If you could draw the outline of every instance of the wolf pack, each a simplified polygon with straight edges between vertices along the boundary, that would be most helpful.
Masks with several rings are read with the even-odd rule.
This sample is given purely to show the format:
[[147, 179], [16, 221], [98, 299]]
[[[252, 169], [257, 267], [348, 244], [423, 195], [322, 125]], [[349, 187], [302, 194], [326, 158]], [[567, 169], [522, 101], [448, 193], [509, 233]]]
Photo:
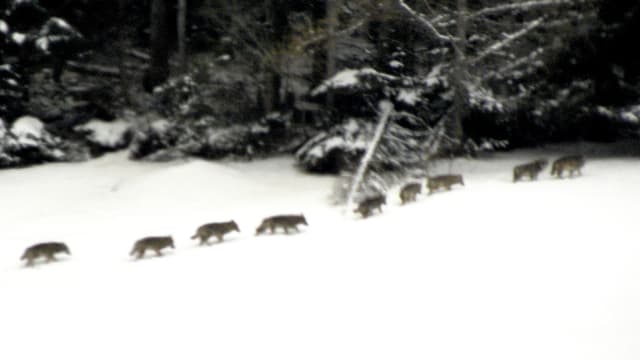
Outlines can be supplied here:
[[[417, 200], [417, 196], [422, 192], [424, 181], [429, 196], [440, 190], [449, 191], [455, 185], [464, 186], [463, 176], [459, 174], [445, 174], [436, 176], [428, 177], [422, 182], [410, 182], [402, 186], [399, 192], [400, 203], [404, 205]], [[255, 232], [256, 237], [267, 232], [274, 234], [281, 228], [286, 235], [292, 231], [299, 232], [298, 225], [309, 226], [303, 213], [271, 216], [263, 219]], [[25, 250], [20, 260], [25, 260], [28, 267], [33, 266], [38, 258], [44, 258], [46, 262], [56, 261], [56, 254], [64, 254], [71, 255], [71, 251], [65, 243], [59, 242], [46, 242], [33, 245]], [[199, 245], [206, 245], [211, 244], [210, 239], [215, 237], [217, 243], [223, 243], [225, 235], [231, 232], [240, 232], [240, 228], [234, 220], [223, 222], [215, 222], [204, 224], [198, 227], [191, 239], [199, 241]], [[163, 256], [162, 251], [167, 248], [175, 249], [173, 236], [150, 236], [135, 241], [129, 256], [139, 259], [143, 258], [147, 252], [153, 252], [157, 256]], [[552, 164], [550, 173], [552, 177], [563, 178], [563, 174], [567, 174], [571, 178], [577, 175], [582, 175], [581, 170], [585, 163], [584, 155], [570, 155], [558, 158]], [[533, 181], [537, 180], [539, 175], [548, 165], [548, 159], [537, 159], [530, 162], [518, 165], [513, 168], [513, 183], [527, 179]], [[367, 218], [375, 212], [382, 213], [382, 205], [386, 205], [386, 197], [385, 193], [381, 193], [366, 197], [359, 201], [353, 212], [360, 214], [362, 218]]]

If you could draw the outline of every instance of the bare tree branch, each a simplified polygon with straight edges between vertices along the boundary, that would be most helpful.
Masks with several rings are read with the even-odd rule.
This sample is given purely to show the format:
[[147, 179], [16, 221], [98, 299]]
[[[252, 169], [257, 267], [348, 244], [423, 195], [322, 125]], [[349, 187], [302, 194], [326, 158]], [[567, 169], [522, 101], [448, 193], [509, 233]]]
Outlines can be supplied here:
[[471, 18], [504, 12], [512, 10], [529, 10], [533, 8], [548, 6], [569, 5], [574, 5], [582, 3], [585, 3], [590, 0], [532, 0], [523, 2], [504, 4], [500, 5], [483, 9], [474, 13], [470, 15], [470, 19]]
[[529, 54], [518, 59], [497, 70], [492, 71], [482, 76], [481, 80], [484, 81], [494, 78], [501, 74], [508, 72], [519, 67], [524, 64], [530, 63], [544, 53], [546, 49], [538, 48]]
[[537, 19], [528, 23], [525, 27], [520, 30], [516, 32], [511, 34], [507, 34], [505, 39], [497, 42], [490, 46], [473, 59], [469, 61], [469, 64], [473, 64], [478, 62], [490, 55], [497, 52], [516, 40], [522, 37], [534, 29], [538, 27], [543, 24], [544, 16]]
[[[299, 44], [295, 47], [299, 50], [305, 49], [310, 46], [324, 41], [329, 38], [329, 33], [322, 33], [321, 35], [315, 36], [304, 41]], [[346, 28], [341, 30], [334, 33], [334, 36], [337, 38], [351, 34], [366, 24], [366, 20], [363, 19]]]
[[426, 27], [439, 39], [443, 41], [451, 42], [455, 42], [456, 38], [452, 36], [440, 33], [430, 20], [429, 20], [422, 14], [418, 12], [413, 9], [403, 0], [397, 0], [400, 7]]

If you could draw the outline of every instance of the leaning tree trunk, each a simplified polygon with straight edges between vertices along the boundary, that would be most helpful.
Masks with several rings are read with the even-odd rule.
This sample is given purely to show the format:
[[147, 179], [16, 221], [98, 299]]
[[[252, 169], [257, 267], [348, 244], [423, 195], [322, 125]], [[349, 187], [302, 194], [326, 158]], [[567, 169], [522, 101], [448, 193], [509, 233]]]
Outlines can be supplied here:
[[364, 176], [369, 165], [387, 127], [388, 120], [394, 108], [392, 103], [387, 100], [383, 100], [378, 104], [379, 108], [379, 121], [374, 134], [373, 138], [368, 146], [366, 151], [360, 163], [349, 189], [346, 205], [346, 211], [349, 211], [352, 207], [355, 196], [359, 189], [364, 178]]
[[151, 63], [149, 69], [145, 75], [143, 84], [146, 91], [151, 92], [157, 86], [163, 83], [169, 77], [169, 54], [168, 31], [167, 6], [167, 0], [152, 0], [151, 5], [151, 34], [150, 38], [151, 46]]

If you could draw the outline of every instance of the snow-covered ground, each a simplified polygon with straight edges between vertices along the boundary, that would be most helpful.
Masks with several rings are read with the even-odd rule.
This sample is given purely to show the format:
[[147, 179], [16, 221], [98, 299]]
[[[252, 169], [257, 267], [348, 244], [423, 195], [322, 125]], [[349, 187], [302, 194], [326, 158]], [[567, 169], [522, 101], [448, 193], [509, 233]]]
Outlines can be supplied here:
[[[362, 359], [623, 360], [640, 359], [640, 159], [629, 157], [589, 157], [582, 177], [569, 180], [550, 179], [547, 168], [538, 182], [511, 183], [511, 166], [541, 155], [553, 157], [561, 152], [530, 151], [442, 164], [439, 171], [463, 172], [466, 186], [444, 193], [420, 196], [418, 202], [400, 207], [396, 189], [390, 192], [385, 213], [363, 220], [329, 204], [334, 178], [304, 175], [293, 169], [290, 157], [245, 163], [193, 161], [156, 164], [129, 162], [121, 152], [82, 164], [56, 164], [0, 172], [0, 292], [0, 359], [357, 359]], [[73, 255], [60, 257], [61, 261], [27, 268], [18, 260], [26, 246], [43, 241], [65, 241]], [[295, 235], [253, 235], [261, 219], [277, 213], [304, 213], [310, 225]], [[242, 232], [230, 234], [224, 243], [200, 248], [189, 238], [202, 223], [235, 219]], [[169, 234], [176, 238], [176, 250], [135, 262], [127, 256], [134, 241], [144, 236]]]

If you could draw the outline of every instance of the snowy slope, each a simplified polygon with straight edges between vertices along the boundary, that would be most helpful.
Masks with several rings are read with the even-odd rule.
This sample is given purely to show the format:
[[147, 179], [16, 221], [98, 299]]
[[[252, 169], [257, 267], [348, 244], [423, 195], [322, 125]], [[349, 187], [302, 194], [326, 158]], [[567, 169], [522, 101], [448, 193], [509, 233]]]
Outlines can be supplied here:
[[[418, 202], [400, 208], [396, 189], [390, 192], [384, 214], [363, 220], [328, 204], [334, 178], [303, 175], [294, 169], [290, 158], [243, 163], [193, 161], [155, 164], [129, 162], [121, 152], [83, 164], [56, 164], [0, 172], [1, 225], [0, 258], [0, 321], [0, 359], [130, 359], [562, 359], [640, 359], [640, 242], [638, 236], [640, 161], [636, 158], [589, 158], [582, 177], [569, 180], [551, 180], [547, 170], [538, 182], [511, 183], [510, 170], [514, 164], [542, 155], [553, 157], [560, 154], [536, 151], [444, 163], [435, 172], [463, 172], [467, 186], [429, 196], [422, 195]], [[253, 236], [255, 228], [265, 215], [304, 212], [310, 225], [296, 235]], [[26, 246], [43, 241], [65, 241], [73, 253], [59, 262], [26, 268], [18, 260]], [[134, 241], [143, 236], [173, 234], [177, 247], [163, 257], [132, 261], [127, 255]], [[189, 238], [200, 223], [235, 219], [243, 232], [230, 234], [224, 244], [200, 247]]]

